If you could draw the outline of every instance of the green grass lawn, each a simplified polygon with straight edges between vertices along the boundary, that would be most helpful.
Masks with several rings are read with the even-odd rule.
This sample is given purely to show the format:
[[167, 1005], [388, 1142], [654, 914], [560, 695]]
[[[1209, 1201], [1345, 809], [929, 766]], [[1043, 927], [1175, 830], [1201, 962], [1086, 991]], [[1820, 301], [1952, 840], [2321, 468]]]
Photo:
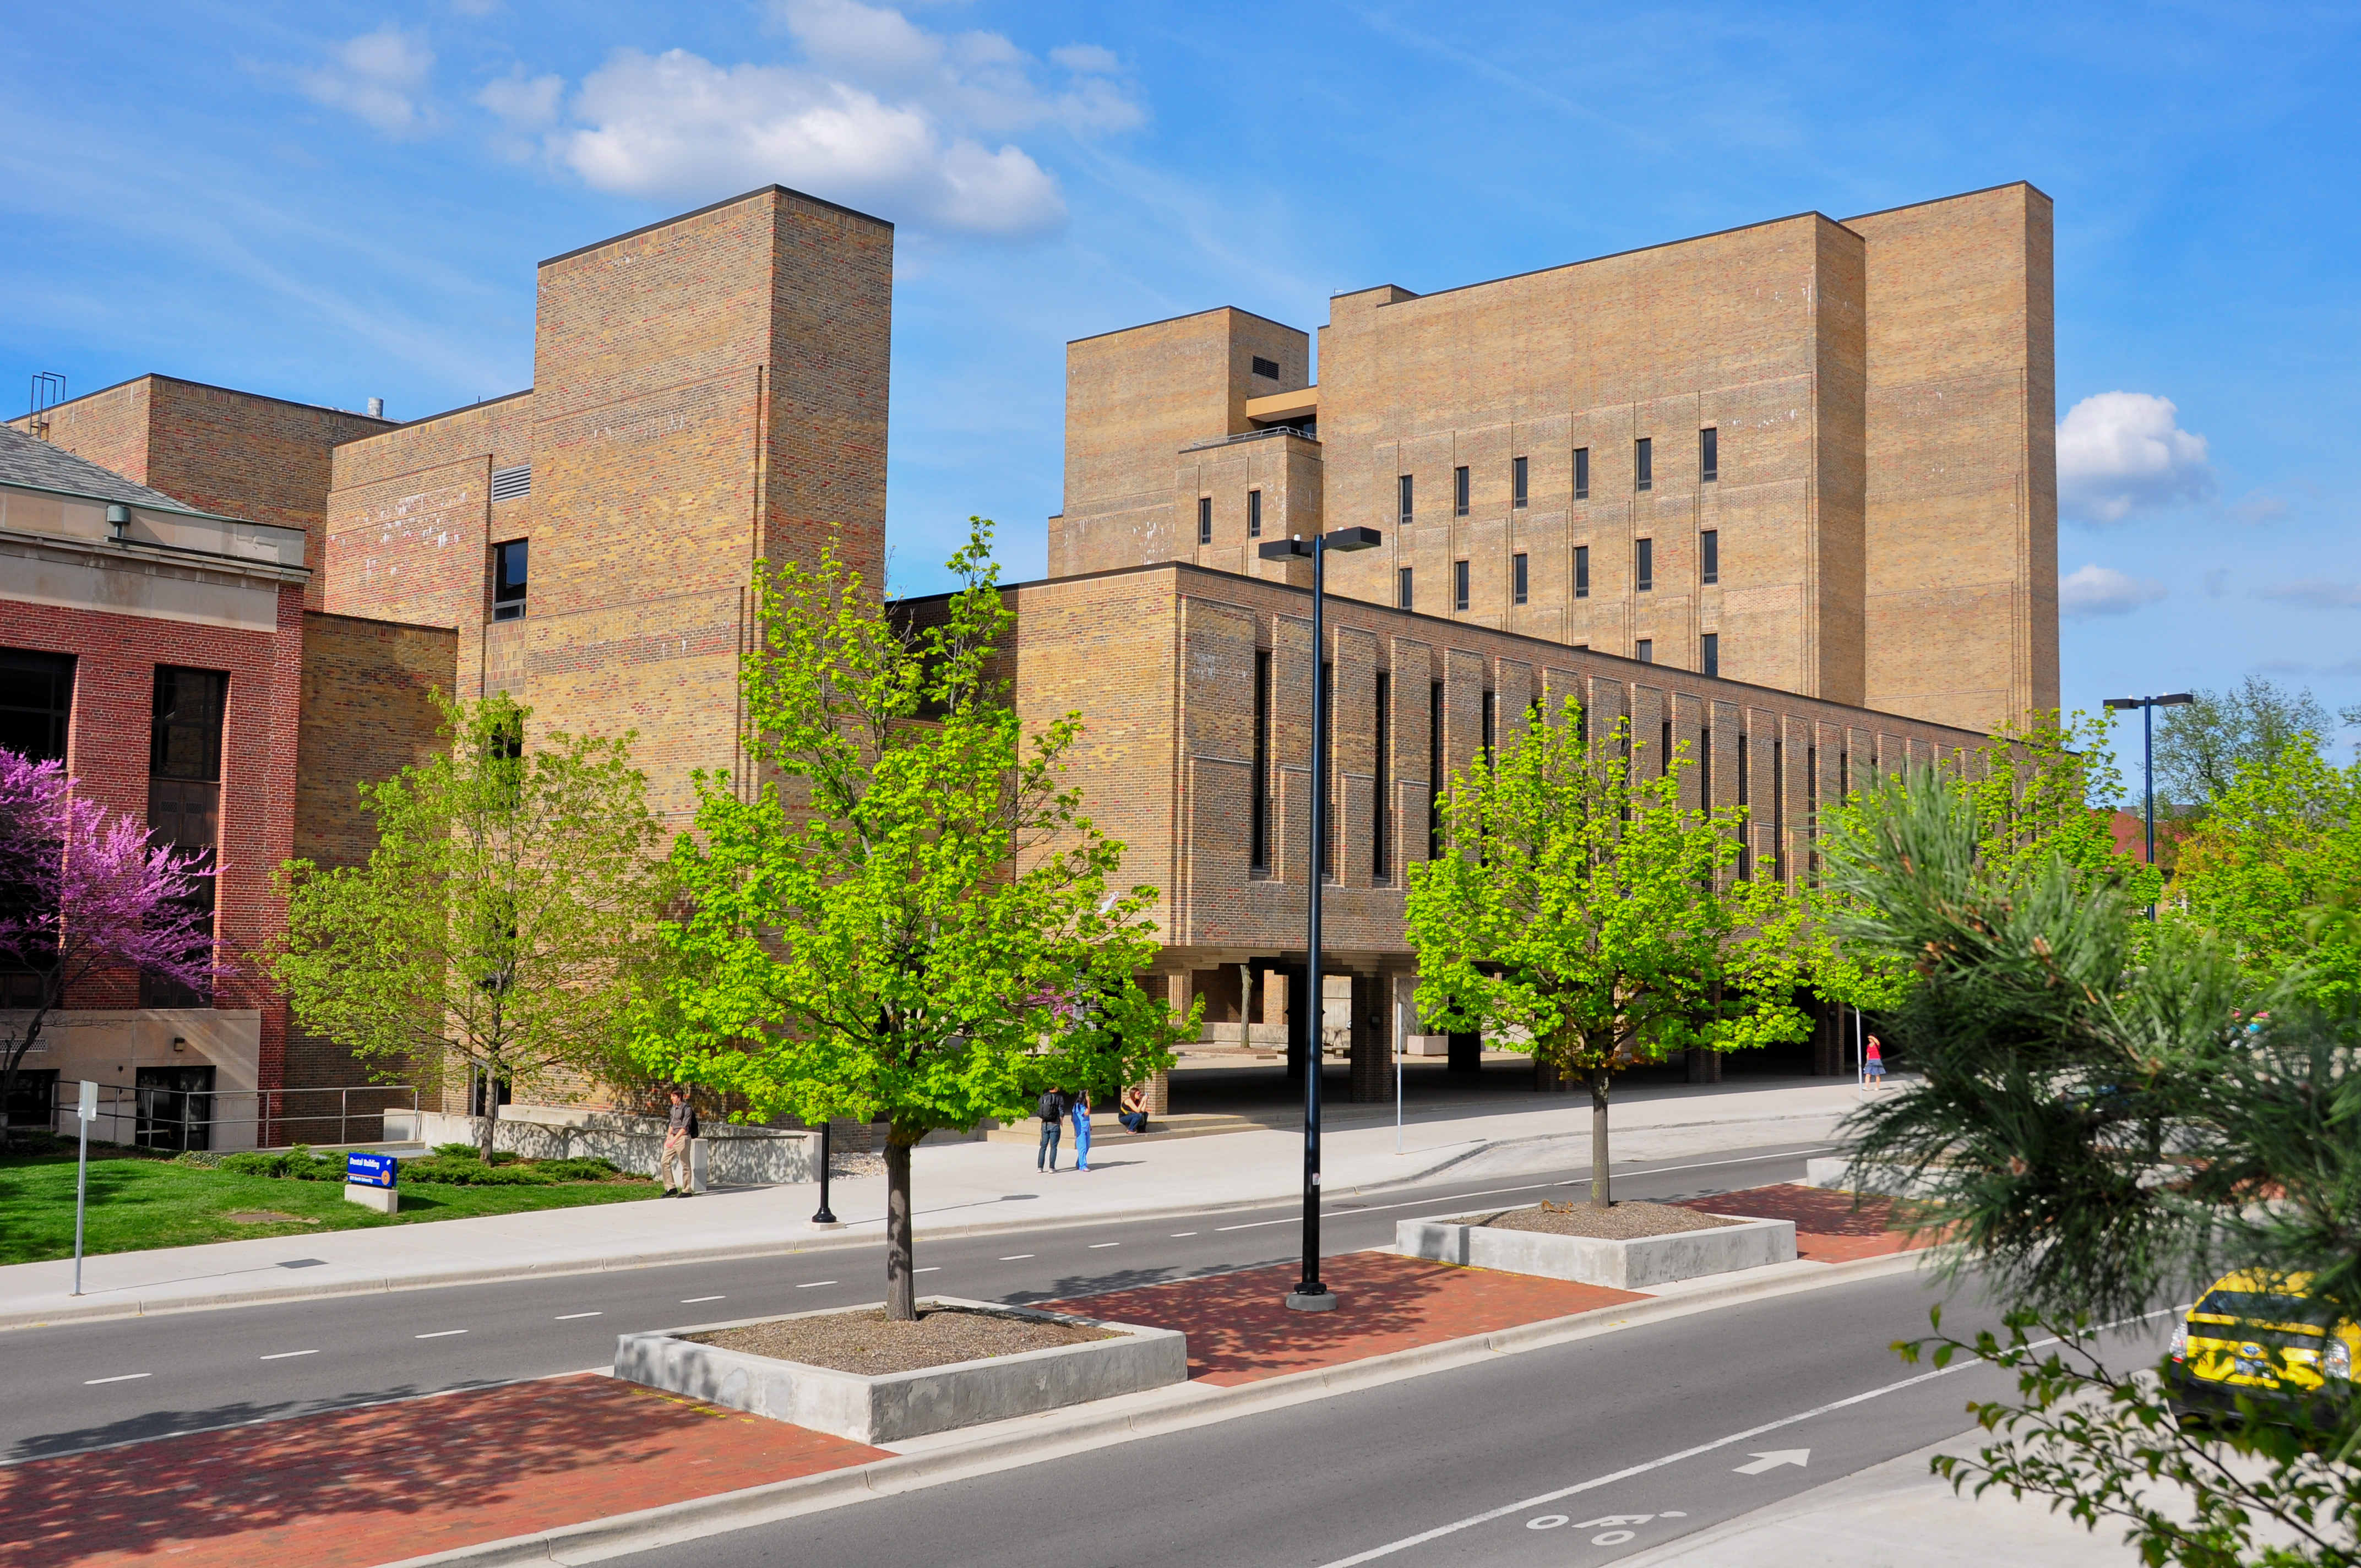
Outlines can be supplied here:
[[[662, 1188], [647, 1179], [572, 1181], [548, 1186], [462, 1186], [445, 1183], [402, 1183], [400, 1214], [379, 1215], [344, 1200], [342, 1183], [237, 1175], [111, 1146], [104, 1155], [94, 1146], [90, 1162], [85, 1253], [94, 1255], [252, 1237], [283, 1236], [655, 1198]], [[0, 1157], [0, 1265], [72, 1256], [77, 1163], [70, 1146], [63, 1151]], [[292, 1216], [291, 1220], [243, 1223], [229, 1216], [260, 1211]]]

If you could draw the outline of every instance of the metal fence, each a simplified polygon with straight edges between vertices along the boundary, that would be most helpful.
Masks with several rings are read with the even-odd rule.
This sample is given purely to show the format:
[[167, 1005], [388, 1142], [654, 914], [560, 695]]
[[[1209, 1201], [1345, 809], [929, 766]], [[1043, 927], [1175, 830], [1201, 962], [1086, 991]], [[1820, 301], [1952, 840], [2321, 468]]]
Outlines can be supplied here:
[[[166, 1150], [197, 1151], [284, 1146], [294, 1144], [337, 1145], [384, 1141], [383, 1121], [389, 1112], [407, 1112], [414, 1127], [419, 1096], [414, 1085], [371, 1085], [252, 1091], [181, 1089], [142, 1085], [100, 1084], [98, 1115], [90, 1131], [93, 1141]], [[79, 1131], [68, 1096], [73, 1086], [60, 1081], [53, 1091], [47, 1116], [10, 1117], [17, 1124], [45, 1125], [69, 1137]]]

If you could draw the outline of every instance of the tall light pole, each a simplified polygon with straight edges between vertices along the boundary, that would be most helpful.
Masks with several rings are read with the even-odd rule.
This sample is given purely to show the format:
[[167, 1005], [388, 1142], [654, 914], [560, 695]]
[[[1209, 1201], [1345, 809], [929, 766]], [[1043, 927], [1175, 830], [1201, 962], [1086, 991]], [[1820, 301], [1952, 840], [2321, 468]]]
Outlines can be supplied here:
[[[2191, 704], [2193, 696], [2186, 692], [2151, 696], [2106, 699], [2103, 706], [2110, 709], [2125, 710], [2136, 707], [2143, 712], [2145, 832], [2147, 864], [2152, 868], [2156, 862], [2156, 851], [2153, 781], [2152, 711], [2155, 707], [2181, 706]], [[2155, 917], [2155, 905], [2152, 902], [2147, 912], [2151, 923]]]
[[1302, 1200], [1302, 1272], [1298, 1286], [1284, 1299], [1289, 1309], [1311, 1311], [1332, 1310], [1336, 1299], [1320, 1278], [1321, 1091], [1324, 1002], [1321, 966], [1323, 855], [1326, 813], [1326, 740], [1328, 718], [1322, 669], [1324, 659], [1324, 556], [1331, 551], [1355, 552], [1378, 546], [1382, 541], [1378, 530], [1356, 525], [1309, 538], [1299, 535], [1261, 544], [1258, 553], [1263, 559], [1309, 558], [1312, 563], [1311, 795], [1306, 986], [1301, 1005], [1307, 1010], [1308, 1057], [1304, 1082], [1305, 1136]]

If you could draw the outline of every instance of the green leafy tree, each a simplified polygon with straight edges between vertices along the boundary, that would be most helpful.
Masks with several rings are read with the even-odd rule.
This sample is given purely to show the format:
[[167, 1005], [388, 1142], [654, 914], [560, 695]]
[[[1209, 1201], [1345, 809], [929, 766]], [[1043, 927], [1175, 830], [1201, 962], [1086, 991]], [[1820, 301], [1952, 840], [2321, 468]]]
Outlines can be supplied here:
[[[349, 1047], [381, 1080], [406, 1076], [428, 1090], [459, 1080], [560, 1095], [630, 1067], [626, 1048], [638, 985], [664, 896], [659, 825], [645, 803], [645, 778], [628, 761], [631, 741], [529, 731], [530, 710], [503, 693], [473, 704], [443, 703], [447, 748], [425, 764], [360, 790], [379, 835], [366, 866], [330, 868], [293, 860], [279, 874], [290, 917], [266, 962], [302, 1026]], [[487, 1091], [478, 1146], [487, 1160], [492, 1152], [500, 1094]]]
[[[2307, 1278], [2303, 1288], [2326, 1312], [2361, 1321], [2361, 1015], [2307, 1006], [2301, 980], [2258, 991], [2222, 943], [2192, 925], [2168, 922], [2148, 940], [2131, 882], [2097, 876], [2056, 850], [2036, 862], [1989, 858], [1971, 791], [1922, 771], [1882, 791], [1825, 846], [1827, 875], [1852, 894], [1848, 939], [1914, 960], [1920, 978], [1889, 1026], [1908, 1047], [1920, 1077], [1854, 1117], [1856, 1178], [1898, 1172], [1925, 1201], [1917, 1223], [1945, 1238], [1944, 1266], [1982, 1279], [2008, 1309], [2004, 1331], [1963, 1340], [1937, 1335], [1900, 1348], [1943, 1362], [1965, 1353], [2015, 1374], [2017, 1396], [1971, 1407], [1993, 1441], [1972, 1456], [1945, 1455], [1936, 1466], [1958, 1486], [2050, 1497], [2084, 1523], [2119, 1522], [2148, 1563], [2210, 1568], [2249, 1563], [2349, 1564], [2360, 1557], [2361, 1469], [2356, 1468], [2356, 1402], [2308, 1409], [2256, 1403], [2221, 1430], [2184, 1425], [2169, 1408], [2153, 1362], [2110, 1363], [2103, 1326], [2172, 1316], [2196, 1288], [2232, 1267]], [[2260, 1030], [2240, 1021], [2259, 1009], [2272, 1015]]]
[[1721, 1052], [1805, 1037], [1809, 1025], [1793, 1000], [1803, 971], [1801, 910], [1773, 880], [1733, 881], [1742, 810], [1686, 810], [1679, 800], [1683, 754], [1651, 779], [1623, 722], [1595, 745], [1585, 743], [1578, 706], [1570, 701], [1557, 722], [1536, 711], [1526, 733], [1496, 759], [1480, 759], [1452, 779], [1442, 809], [1452, 853], [1411, 868], [1407, 925], [1420, 963], [1419, 1013], [1431, 1024], [1502, 1033], [1591, 1091], [1594, 1206], [1609, 1204], [1608, 1109], [1613, 1072], [1694, 1047]]
[[2023, 881], [2039, 872], [2053, 857], [2096, 883], [2124, 883], [2140, 905], [2155, 901], [2161, 876], [2116, 850], [2109, 818], [2125, 794], [2122, 776], [2112, 757], [2113, 715], [2036, 714], [2023, 725], [1997, 729], [1959, 784], [1975, 816], [1978, 864], [2000, 881]]
[[[2154, 759], [2159, 796], [2182, 806], [2207, 810], [2231, 791], [2244, 767], [2271, 768], [2290, 747], [2317, 747], [2317, 738], [2330, 733], [2331, 717], [2308, 688], [2290, 693], [2264, 676], [2249, 675], [2240, 686], [2221, 691], [2197, 690], [2190, 704], [2162, 710], [2155, 734]], [[2346, 709], [2341, 714], [2346, 723], [2361, 723], [2361, 710]]]
[[2307, 733], [2279, 746], [2268, 761], [2245, 762], [2182, 843], [2172, 887], [2180, 917], [2218, 935], [2255, 988], [2268, 985], [2281, 976], [2301, 975], [2301, 994], [2324, 1006], [2361, 1003], [2361, 922], [2354, 918], [2354, 899], [2361, 890], [2361, 761], [2339, 769], [2324, 760], [2315, 738]]
[[776, 774], [745, 795], [727, 777], [700, 775], [697, 828], [673, 852], [686, 910], [663, 928], [672, 975], [635, 1047], [649, 1069], [743, 1094], [752, 1116], [886, 1119], [888, 1315], [914, 1319], [910, 1151], [928, 1132], [1021, 1116], [1041, 1089], [1135, 1081], [1171, 1063], [1171, 1042], [1195, 1020], [1176, 1021], [1135, 980], [1157, 952], [1151, 886], [1113, 890], [1124, 847], [1094, 828], [1063, 771], [1083, 727], [1072, 713], [1027, 735], [994, 668], [994, 651], [1014, 621], [996, 587], [985, 522], [948, 566], [963, 584], [936, 624], [892, 616], [830, 550], [815, 570], [790, 564], [758, 576], [762, 636], [741, 678], [753, 756]]

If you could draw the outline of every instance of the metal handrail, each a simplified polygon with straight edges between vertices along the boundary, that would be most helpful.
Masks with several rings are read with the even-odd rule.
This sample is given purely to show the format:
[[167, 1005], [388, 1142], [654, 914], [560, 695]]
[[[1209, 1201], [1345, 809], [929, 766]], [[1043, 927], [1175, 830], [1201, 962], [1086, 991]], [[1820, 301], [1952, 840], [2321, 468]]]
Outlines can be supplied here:
[[[278, 1147], [299, 1141], [345, 1144], [354, 1118], [380, 1118], [386, 1114], [406, 1110], [415, 1117], [419, 1109], [417, 1086], [381, 1084], [268, 1090], [178, 1090], [148, 1086], [101, 1083], [98, 1122], [119, 1131], [121, 1122], [132, 1122], [130, 1138], [93, 1133], [93, 1136], [116, 1145], [191, 1148], [190, 1134], [202, 1130], [205, 1148], [214, 1146], [214, 1129], [252, 1126], [256, 1148]], [[336, 1094], [336, 1111], [305, 1114], [291, 1114], [286, 1104], [290, 1096]], [[335, 1138], [301, 1139], [280, 1135], [294, 1125], [335, 1122]], [[391, 1104], [356, 1111], [349, 1102], [355, 1093], [408, 1095], [408, 1105]], [[254, 1102], [252, 1114], [214, 1114], [217, 1101], [242, 1099]], [[53, 1133], [63, 1112], [53, 1089], [47, 1123]], [[203, 1116], [191, 1116], [194, 1101], [205, 1101]], [[159, 1129], [176, 1135], [163, 1142]], [[178, 1114], [160, 1114], [168, 1106]]]

